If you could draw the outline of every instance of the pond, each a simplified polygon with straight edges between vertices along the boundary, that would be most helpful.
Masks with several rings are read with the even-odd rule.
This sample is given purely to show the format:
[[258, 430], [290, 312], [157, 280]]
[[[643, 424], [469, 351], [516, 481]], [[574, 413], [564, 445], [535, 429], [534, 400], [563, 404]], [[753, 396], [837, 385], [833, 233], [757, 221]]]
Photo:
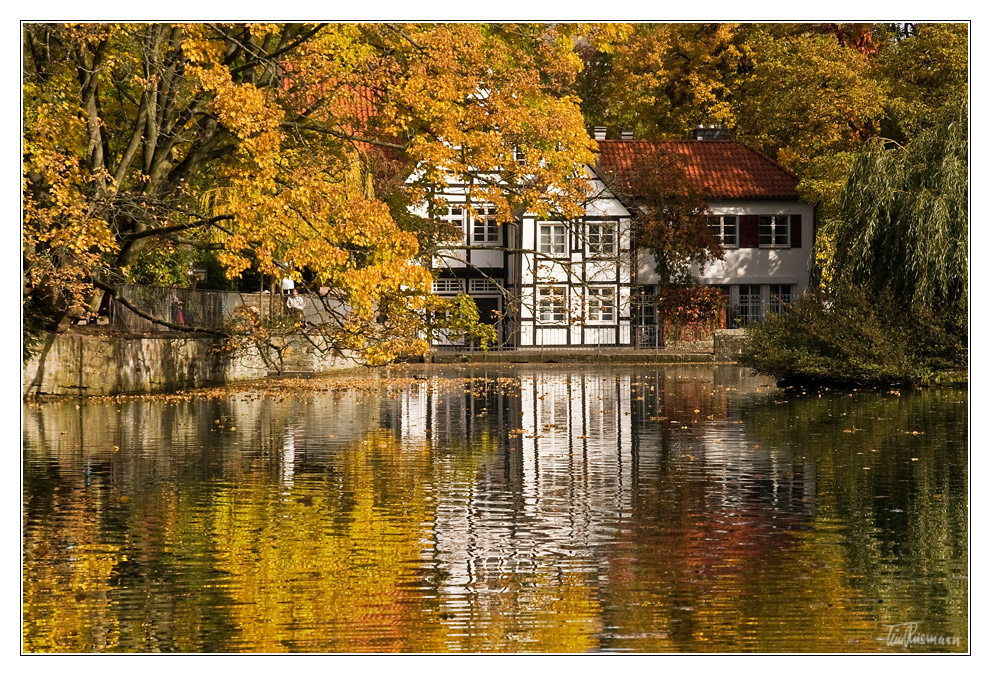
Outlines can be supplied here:
[[23, 410], [23, 649], [28, 652], [937, 652], [968, 651], [968, 401], [964, 390], [790, 391], [734, 366], [509, 365], [488, 367], [398, 367], [351, 376], [177, 396], [25, 403]]

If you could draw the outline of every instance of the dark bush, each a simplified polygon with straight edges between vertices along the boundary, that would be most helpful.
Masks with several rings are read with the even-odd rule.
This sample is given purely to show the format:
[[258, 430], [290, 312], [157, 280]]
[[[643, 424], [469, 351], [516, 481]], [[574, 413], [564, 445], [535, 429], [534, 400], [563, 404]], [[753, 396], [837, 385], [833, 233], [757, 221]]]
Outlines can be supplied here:
[[792, 304], [788, 310], [748, 329], [750, 343], [742, 358], [744, 364], [789, 384], [814, 384], [860, 386], [877, 386], [929, 382], [940, 372], [967, 368], [966, 322], [959, 317], [927, 315], [907, 309], [886, 293], [874, 298], [858, 289], [850, 289], [833, 296], [809, 295]]

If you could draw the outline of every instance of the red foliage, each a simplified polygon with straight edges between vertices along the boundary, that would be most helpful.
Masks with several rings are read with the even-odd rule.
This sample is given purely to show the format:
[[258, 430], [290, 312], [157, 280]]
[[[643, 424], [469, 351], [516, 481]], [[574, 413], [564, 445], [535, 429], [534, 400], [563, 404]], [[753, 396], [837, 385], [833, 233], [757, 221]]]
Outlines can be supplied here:
[[684, 340], [699, 339], [710, 334], [719, 324], [723, 318], [727, 300], [725, 294], [717, 287], [699, 286], [677, 287], [663, 287], [658, 295], [657, 306], [659, 317], [665, 327], [671, 326], [675, 340]]

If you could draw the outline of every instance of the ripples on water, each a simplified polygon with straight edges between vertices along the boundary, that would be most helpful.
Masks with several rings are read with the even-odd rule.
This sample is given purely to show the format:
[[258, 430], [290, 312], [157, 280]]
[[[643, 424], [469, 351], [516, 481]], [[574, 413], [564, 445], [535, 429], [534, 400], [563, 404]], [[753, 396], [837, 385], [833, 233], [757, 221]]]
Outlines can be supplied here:
[[[393, 370], [416, 380], [374, 392], [286, 394], [241, 393], [219, 400], [40, 403], [24, 407], [24, 650], [28, 651], [179, 651], [183, 652], [578, 651], [942, 651], [967, 649], [967, 399], [964, 391], [786, 393], [736, 367], [524, 367]], [[912, 621], [916, 637], [924, 634], [951, 644], [901, 644]]]

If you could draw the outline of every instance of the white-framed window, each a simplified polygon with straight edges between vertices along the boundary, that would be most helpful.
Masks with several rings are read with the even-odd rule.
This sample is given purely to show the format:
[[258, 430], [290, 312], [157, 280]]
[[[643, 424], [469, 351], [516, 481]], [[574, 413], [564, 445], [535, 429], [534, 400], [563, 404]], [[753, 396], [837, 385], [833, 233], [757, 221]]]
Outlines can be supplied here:
[[564, 255], [567, 250], [566, 244], [567, 240], [567, 230], [565, 224], [540, 224], [538, 231], [538, 251], [543, 254], [550, 255]]
[[465, 210], [463, 206], [459, 205], [448, 205], [446, 214], [441, 215], [441, 220], [456, 224], [463, 225]]
[[769, 286], [769, 308], [772, 313], [778, 314], [784, 311], [785, 307], [792, 301], [792, 285], [772, 285]]
[[537, 288], [538, 312], [538, 320], [542, 323], [563, 323], [566, 319], [565, 303], [566, 299], [566, 291], [564, 286], [542, 286]]
[[711, 234], [720, 242], [723, 247], [731, 248], [735, 248], [739, 246], [737, 217], [724, 215], [722, 216], [708, 216], [708, 227]]
[[470, 293], [475, 293], [498, 292], [499, 290], [498, 285], [493, 280], [485, 278], [480, 279], [470, 279], [469, 288]]
[[604, 221], [606, 222], [588, 223], [587, 228], [587, 235], [588, 251], [590, 255], [610, 255], [616, 253], [618, 229], [618, 223], [614, 221]]
[[451, 240], [445, 243], [454, 244], [463, 244], [464, 238], [464, 225], [466, 212], [463, 205], [449, 205], [447, 208], [447, 213], [440, 216], [440, 220], [448, 223], [457, 226], [458, 232], [452, 234]]
[[434, 293], [460, 293], [462, 290], [462, 280], [455, 278], [438, 278], [433, 281], [432, 289]]
[[588, 322], [614, 322], [616, 314], [614, 289], [610, 287], [592, 287], [587, 290]]
[[472, 232], [472, 243], [498, 243], [500, 239], [499, 225], [497, 220], [495, 207], [483, 207], [478, 209], [478, 212], [473, 221]]
[[790, 243], [790, 237], [789, 218], [786, 214], [776, 216], [758, 216], [759, 232], [759, 247], [788, 247]]
[[761, 285], [738, 285], [737, 301], [735, 309], [736, 313], [736, 322], [743, 326], [746, 326], [763, 320], [763, 307], [761, 289]]

